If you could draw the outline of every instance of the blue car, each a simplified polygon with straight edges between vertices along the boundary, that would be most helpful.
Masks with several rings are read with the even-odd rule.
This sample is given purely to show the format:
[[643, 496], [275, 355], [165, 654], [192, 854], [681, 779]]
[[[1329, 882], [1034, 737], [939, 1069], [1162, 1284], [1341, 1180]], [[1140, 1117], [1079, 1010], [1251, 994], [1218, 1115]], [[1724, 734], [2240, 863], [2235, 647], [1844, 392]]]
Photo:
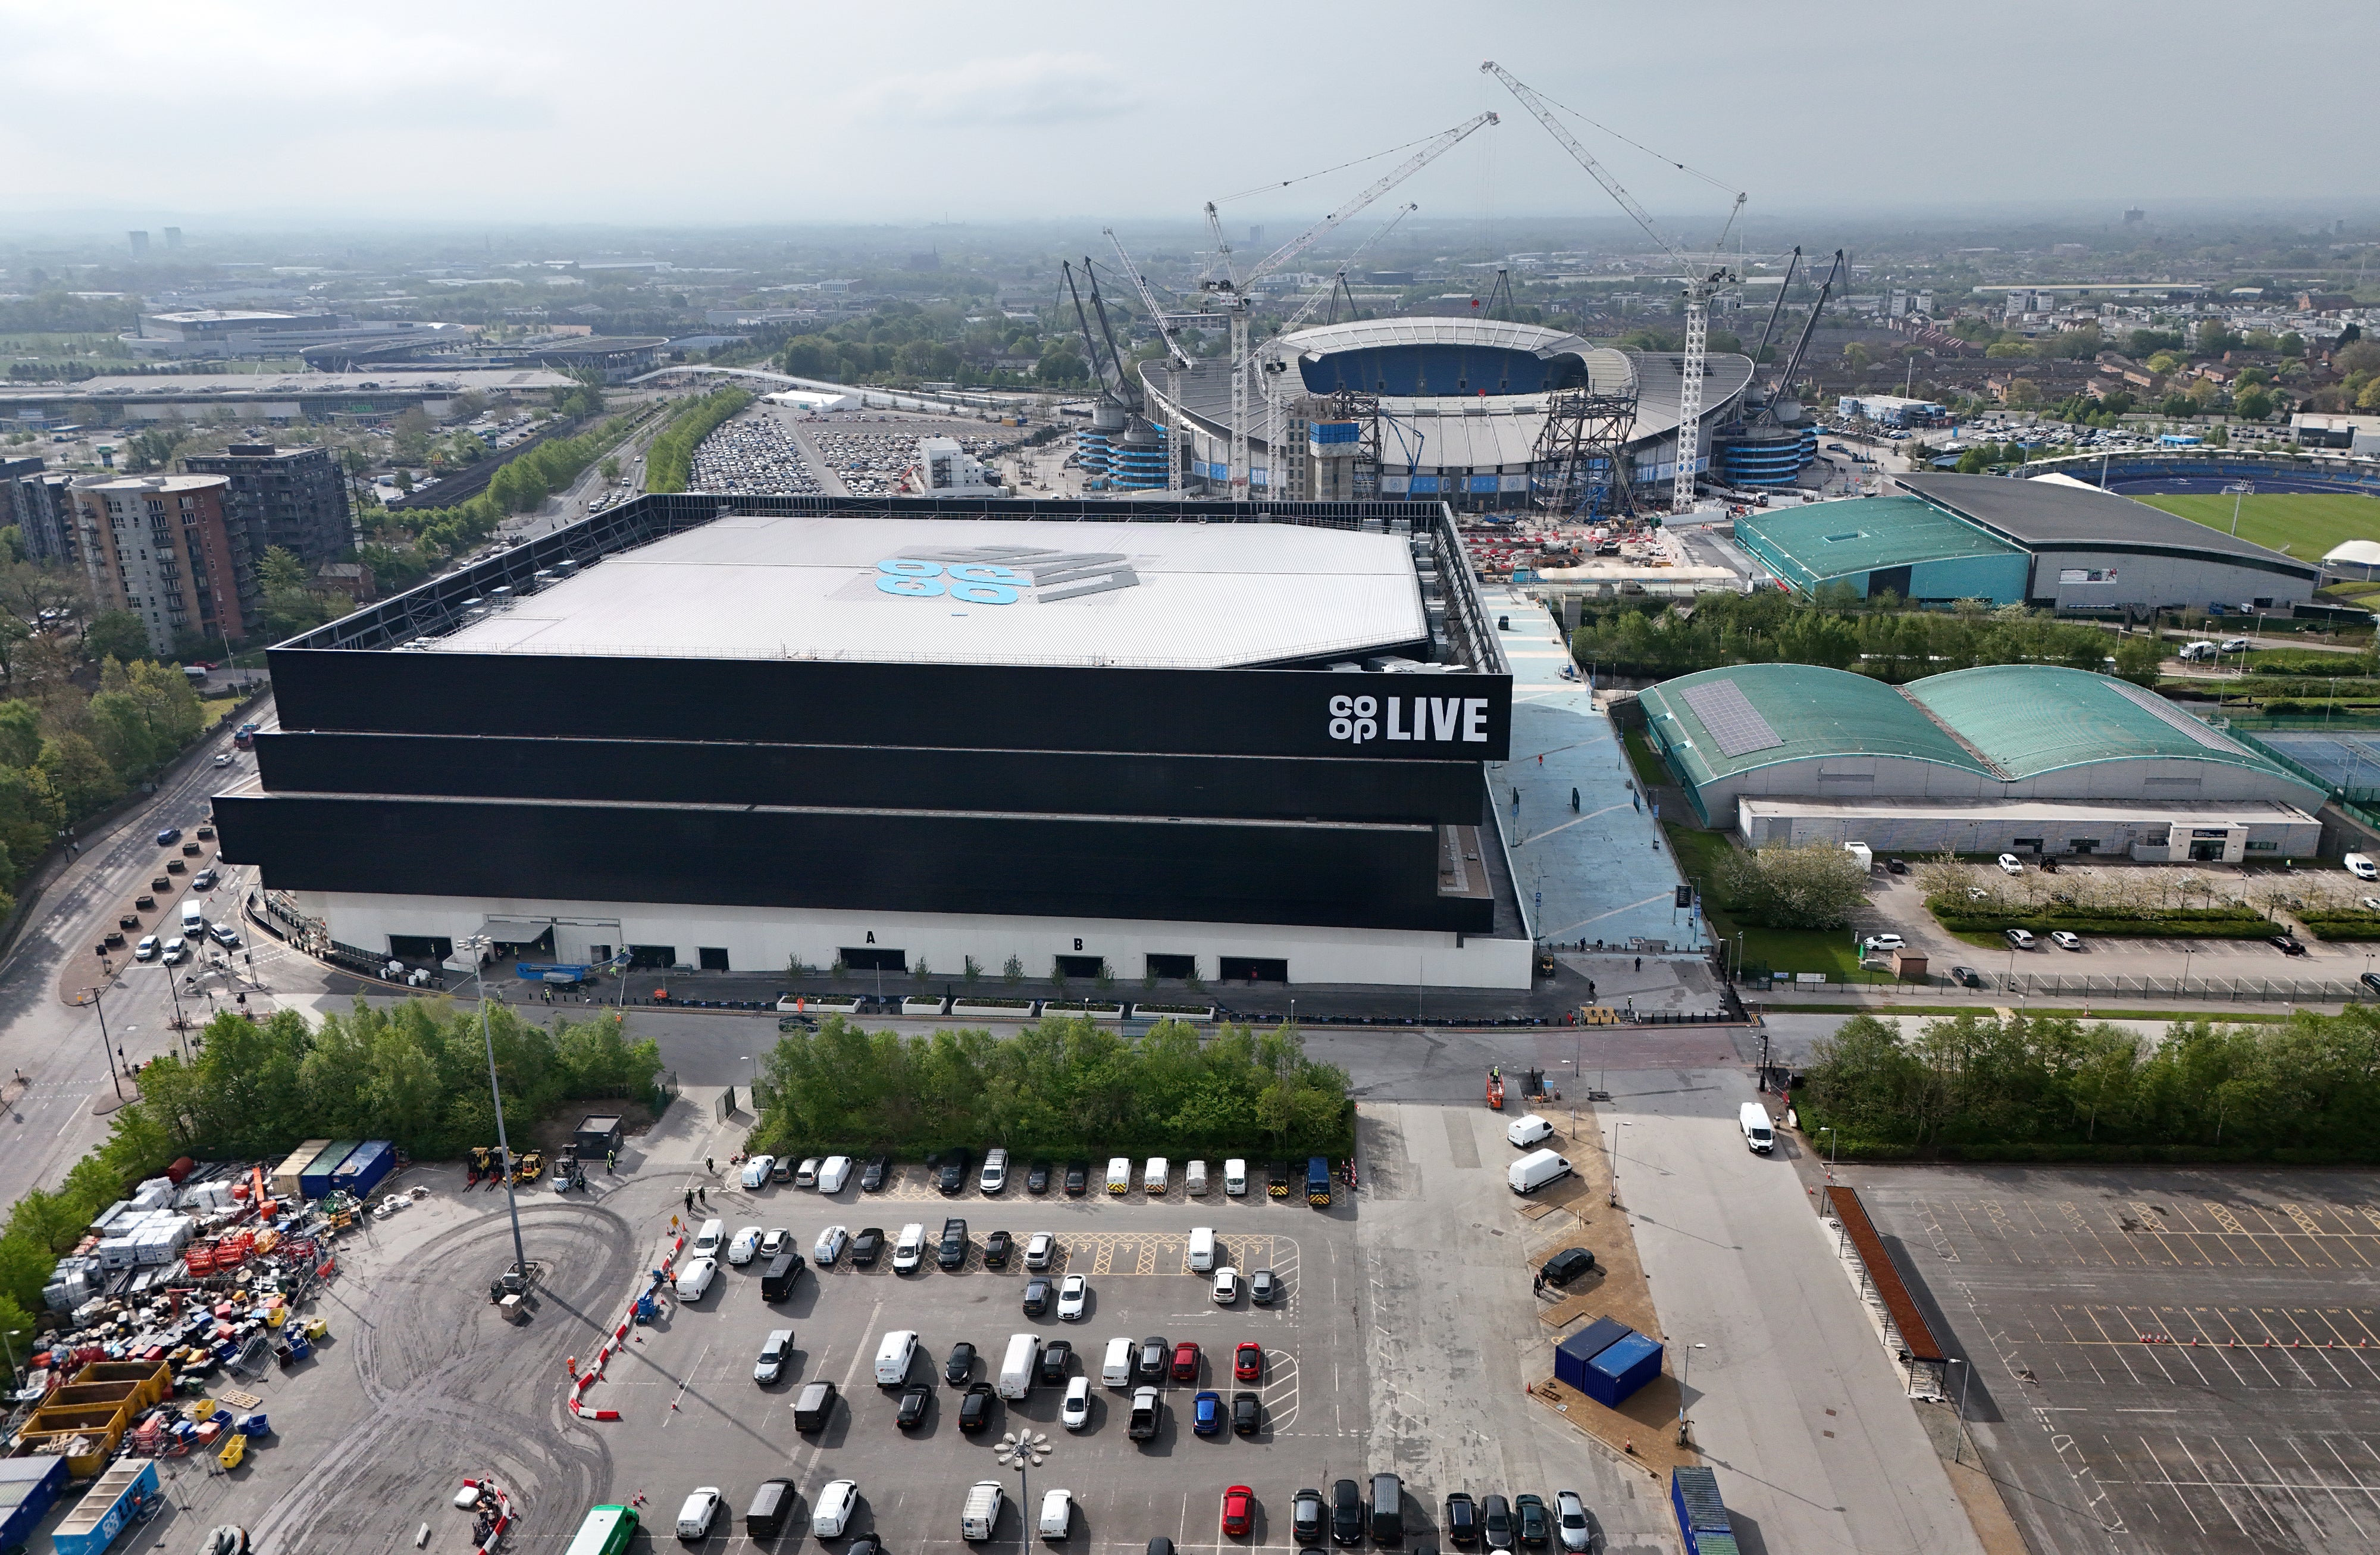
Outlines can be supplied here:
[[1194, 1430], [1196, 1435], [1203, 1436], [1218, 1434], [1223, 1427], [1223, 1414], [1220, 1394], [1214, 1391], [1202, 1391], [1195, 1396], [1193, 1407]]
[[167, 846], [178, 842], [182, 835], [181, 830], [177, 828], [168, 828], [157, 833], [156, 842], [158, 846]]

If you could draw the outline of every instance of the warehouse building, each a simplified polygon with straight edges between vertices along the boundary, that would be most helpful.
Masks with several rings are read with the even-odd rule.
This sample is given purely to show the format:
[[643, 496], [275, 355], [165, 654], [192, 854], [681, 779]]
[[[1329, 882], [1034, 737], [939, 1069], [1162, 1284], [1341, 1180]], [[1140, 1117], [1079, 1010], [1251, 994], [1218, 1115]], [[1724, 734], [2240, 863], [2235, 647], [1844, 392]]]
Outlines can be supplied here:
[[2069, 478], [2015, 479], [1926, 473], [1895, 477], [1900, 493], [1751, 512], [1734, 520], [1735, 540], [1784, 586], [1803, 592], [1840, 584], [1862, 599], [1884, 594], [1927, 604], [1967, 599], [2064, 611], [2120, 612], [2143, 619], [2151, 610], [2247, 610], [2282, 613], [2312, 598], [2321, 568]]
[[[2157, 854], [2153, 849], [2180, 846], [2177, 857], [2312, 854], [2301, 829], [2325, 798], [2320, 789], [2149, 691], [2103, 675], [2047, 665], [1995, 666], [1933, 675], [1897, 688], [1853, 673], [1794, 663], [1733, 666], [1679, 677], [1641, 694], [1651, 740], [1705, 825], [1732, 830], [1753, 845], [1819, 835], [1837, 822], [1864, 832], [1899, 825], [1906, 835], [1975, 837], [1989, 844], [1957, 851]], [[2172, 829], [2193, 815], [2195, 827], [2225, 828], [2219, 856], [2196, 851]]]
[[278, 723], [257, 737], [257, 775], [214, 802], [226, 860], [257, 864], [278, 917], [358, 962], [433, 963], [481, 933], [528, 959], [738, 971], [811, 966], [950, 976], [1017, 963], [1028, 976], [1527, 988], [1533, 963], [1505, 842], [1488, 806], [1484, 763], [1509, 757], [1512, 674], [1460, 560], [1451, 511], [1440, 504], [1134, 504], [976, 498], [892, 499], [651, 495], [508, 551], [272, 649]]

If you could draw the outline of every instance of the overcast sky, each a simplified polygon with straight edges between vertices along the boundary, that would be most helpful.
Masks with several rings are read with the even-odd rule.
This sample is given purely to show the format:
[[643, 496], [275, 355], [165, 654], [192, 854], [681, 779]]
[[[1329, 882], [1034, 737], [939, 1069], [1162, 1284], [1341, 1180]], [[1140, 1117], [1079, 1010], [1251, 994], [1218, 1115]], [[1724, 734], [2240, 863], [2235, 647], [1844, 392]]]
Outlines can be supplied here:
[[[0, 0], [0, 213], [121, 213], [141, 224], [342, 219], [678, 223], [1196, 218], [1200, 202], [1370, 156], [1493, 109], [1503, 116], [1402, 187], [1432, 219], [1610, 214], [1609, 201], [1478, 64], [1493, 56], [1543, 93], [1750, 195], [1754, 213], [1924, 212], [2180, 200], [2350, 218], [2379, 203], [2367, 150], [2380, 2], [2298, 4], [2273, 14], [2232, 0], [2025, 0], [1944, 6], [1888, 3], [1322, 3], [1144, 6], [834, 1], [419, 0], [378, 7], [227, 0]], [[1668, 226], [1715, 236], [1730, 197], [1593, 128], [1579, 135]], [[1318, 214], [1394, 163], [1390, 157], [1224, 205], [1230, 221], [1286, 223]]]

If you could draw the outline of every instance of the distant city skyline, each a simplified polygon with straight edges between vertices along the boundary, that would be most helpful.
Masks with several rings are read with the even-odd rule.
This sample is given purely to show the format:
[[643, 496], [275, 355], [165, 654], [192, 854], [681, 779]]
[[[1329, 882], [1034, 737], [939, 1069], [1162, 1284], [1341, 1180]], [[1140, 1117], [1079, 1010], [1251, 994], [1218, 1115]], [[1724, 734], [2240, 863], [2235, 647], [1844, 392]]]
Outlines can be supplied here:
[[[2376, 203], [2353, 155], [2355, 66], [2380, 47], [2380, 6], [2316, 3], [2290, 10], [2286, 46], [2236, 8], [2198, 0], [2064, 6], [2032, 0], [1926, 11], [1866, 0], [1801, 9], [1717, 0], [1674, 11], [1519, 0], [1462, 16], [1401, 0], [1284, 12], [1230, 1], [1196, 13], [1081, 13], [1049, 6], [923, 3], [881, 8], [721, 4], [670, 15], [603, 0], [556, 12], [422, 0], [400, 13], [360, 13], [225, 0], [75, 8], [1, 0], [0, 214], [46, 231], [85, 220], [144, 228], [321, 223], [686, 225], [1075, 219], [1193, 224], [1211, 198], [1235, 227], [1311, 220], [1394, 163], [1386, 153], [1490, 108], [1503, 117], [1402, 187], [1431, 219], [1486, 224], [1618, 214], [1610, 200], [1478, 63], [1494, 56], [1542, 93], [1616, 130], [1566, 121], [1669, 232], [1698, 245], [1717, 236], [1737, 188], [1753, 222], [1815, 213], [1926, 216], [2142, 205], [2358, 217]], [[173, 91], [116, 91], [127, 81], [173, 82]]]

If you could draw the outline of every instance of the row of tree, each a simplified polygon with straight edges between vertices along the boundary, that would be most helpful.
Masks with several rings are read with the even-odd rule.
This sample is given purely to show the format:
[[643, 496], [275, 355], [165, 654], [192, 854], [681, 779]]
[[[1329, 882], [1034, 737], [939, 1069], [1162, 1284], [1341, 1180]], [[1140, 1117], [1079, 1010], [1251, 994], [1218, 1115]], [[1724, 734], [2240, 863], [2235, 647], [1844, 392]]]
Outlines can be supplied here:
[[1968, 1014], [1925, 1022], [1913, 1037], [1872, 1015], [1855, 1015], [1816, 1046], [1795, 1100], [1805, 1134], [1832, 1126], [1842, 1156], [2014, 1160], [2075, 1158], [2372, 1161], [2380, 1156], [2369, 1122], [2380, 1101], [2380, 1009], [2351, 1004], [2338, 1016], [2300, 1013], [2282, 1022], [2227, 1026], [2204, 1020], [2175, 1022], [2162, 1039], [2148, 1042], [2114, 1026], [2061, 1015]]
[[1343, 1152], [1351, 1126], [1345, 1072], [1307, 1058], [1293, 1027], [1259, 1034], [1241, 1026], [1224, 1026], [1206, 1037], [1185, 1022], [1160, 1022], [1135, 1041], [1087, 1017], [1053, 1015], [1004, 1039], [981, 1030], [943, 1030], [917, 1038], [867, 1030], [838, 1017], [781, 1041], [765, 1063], [760, 1119], [750, 1138], [755, 1150], [921, 1153], [949, 1146], [995, 1146], [1051, 1156], [1136, 1151], [1194, 1155]]
[[1902, 611], [1896, 597], [1857, 600], [1841, 585], [1828, 585], [1814, 597], [1774, 590], [1699, 594], [1687, 611], [1660, 601], [1593, 601], [1572, 636], [1573, 657], [1606, 672], [1658, 679], [1735, 663], [1795, 662], [1853, 670], [1896, 683], [1953, 670], [2004, 663], [2053, 663], [2101, 673], [2109, 671], [2143, 685], [2155, 684], [2162, 650], [2146, 636], [2118, 637], [2095, 626], [2061, 622], [2017, 604], [1992, 611], [1979, 601], [1964, 601], [1950, 611]]
[[695, 452], [712, 431], [753, 402], [751, 394], [740, 388], [724, 387], [699, 397], [685, 401], [673, 410], [668, 427], [654, 439], [647, 454], [645, 487], [649, 492], [662, 493], [686, 492]]
[[[14, 1206], [0, 1238], [0, 1330], [23, 1331], [60, 1255], [71, 1249], [101, 1210], [176, 1159], [276, 1161], [308, 1137], [385, 1138], [417, 1158], [451, 1158], [495, 1140], [494, 1113], [480, 1014], [476, 1007], [420, 1000], [375, 1010], [359, 998], [349, 1014], [332, 1013], [316, 1025], [285, 1009], [257, 1024], [228, 1012], [214, 1018], [199, 1037], [189, 1063], [169, 1054], [142, 1070], [140, 1099], [116, 1112], [108, 1141], [74, 1168], [58, 1189], [31, 1191]], [[656, 1042], [631, 1039], [615, 1014], [543, 1027], [499, 1006], [487, 1014], [509, 1135], [518, 1148], [533, 1125], [574, 1098], [647, 1098], [661, 1066]]]

